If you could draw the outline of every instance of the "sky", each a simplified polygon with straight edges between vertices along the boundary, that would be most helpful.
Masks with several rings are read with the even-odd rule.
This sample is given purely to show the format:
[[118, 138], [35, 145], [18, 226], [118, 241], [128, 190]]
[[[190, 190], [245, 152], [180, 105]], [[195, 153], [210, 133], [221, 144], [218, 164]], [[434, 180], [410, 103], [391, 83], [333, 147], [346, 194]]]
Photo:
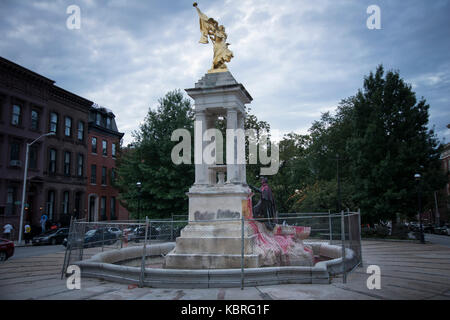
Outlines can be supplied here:
[[[450, 130], [446, 127], [450, 122], [450, 0], [276, 0], [227, 0], [223, 1], [199, 0], [198, 5], [203, 12], [225, 26], [234, 57], [227, 66], [238, 82], [243, 84], [254, 99], [250, 106], [253, 114], [270, 124], [273, 139], [280, 140], [284, 133], [293, 132], [306, 134], [313, 121], [320, 119], [322, 113], [335, 110], [341, 100], [355, 94], [363, 85], [363, 79], [381, 63], [388, 70], [397, 70], [416, 93], [418, 99], [424, 97], [430, 105], [430, 129], [434, 128], [440, 140], [449, 143]], [[0, 0], [0, 56], [56, 81], [56, 85], [108, 108], [114, 112], [119, 130], [125, 132], [124, 146], [133, 141], [132, 133], [144, 119], [150, 108], [155, 109], [159, 99], [170, 90], [191, 88], [210, 69], [213, 55], [212, 44], [201, 44], [198, 15], [189, 0]], [[66, 12], [70, 4], [80, 7], [80, 29], [69, 29], [65, 24], [71, 14]], [[373, 13], [366, 10], [371, 4], [380, 7], [380, 29], [368, 29], [367, 20]]]

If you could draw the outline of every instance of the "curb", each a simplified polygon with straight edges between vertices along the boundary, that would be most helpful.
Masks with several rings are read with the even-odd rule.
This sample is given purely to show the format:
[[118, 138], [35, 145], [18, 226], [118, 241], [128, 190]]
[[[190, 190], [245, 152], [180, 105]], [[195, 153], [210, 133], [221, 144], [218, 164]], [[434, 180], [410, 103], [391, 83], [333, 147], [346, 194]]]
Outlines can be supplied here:
[[[375, 238], [361, 238], [361, 241], [373, 241], [390, 242], [398, 242], [415, 243], [421, 243], [420, 240], [409, 240], [393, 239]], [[424, 242], [426, 243], [430, 243], [432, 242], [426, 241]]]
[[14, 242], [14, 246], [15, 248], [20, 247], [31, 247], [34, 245], [30, 244], [18, 244], [15, 240]]

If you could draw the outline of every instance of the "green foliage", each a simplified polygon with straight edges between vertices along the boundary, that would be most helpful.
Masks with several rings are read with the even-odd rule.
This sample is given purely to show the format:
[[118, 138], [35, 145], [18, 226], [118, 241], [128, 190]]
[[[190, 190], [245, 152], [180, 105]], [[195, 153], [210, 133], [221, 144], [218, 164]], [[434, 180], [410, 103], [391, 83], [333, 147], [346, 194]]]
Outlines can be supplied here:
[[293, 134], [286, 135], [280, 144], [280, 157], [283, 163], [278, 174], [271, 178], [271, 185], [281, 212], [305, 212], [337, 210], [337, 157], [339, 153], [339, 171], [341, 182], [342, 209], [349, 208], [353, 210], [361, 209], [363, 222], [373, 223], [382, 220], [395, 220], [396, 214], [406, 217], [411, 217], [417, 213], [417, 186], [413, 175], [419, 172], [423, 177], [421, 187], [424, 204], [432, 203], [432, 192], [444, 186], [446, 178], [440, 169], [439, 157], [441, 148], [433, 130], [427, 130], [429, 106], [423, 98], [417, 103], [414, 93], [409, 85], [405, 84], [398, 72], [391, 71], [385, 74], [382, 66], [378, 66], [375, 74], [371, 73], [364, 81], [364, 87], [356, 95], [341, 101], [335, 114], [323, 113], [321, 119], [313, 123], [307, 137]]
[[[139, 206], [140, 197], [141, 218], [148, 216], [152, 218], [167, 218], [174, 214], [187, 214], [187, 198], [185, 194], [194, 181], [194, 165], [181, 164], [176, 166], [171, 159], [171, 150], [178, 142], [171, 141], [172, 132], [177, 129], [184, 128], [190, 131], [193, 137], [193, 111], [189, 100], [183, 98], [181, 91], [176, 90], [166, 94], [159, 102], [157, 110], [149, 110], [144, 122], [133, 135], [135, 139], [131, 147], [124, 149], [118, 160], [117, 169], [118, 178], [116, 183], [120, 190], [122, 203], [130, 212], [133, 218], [138, 218]], [[141, 197], [135, 183], [139, 180], [142, 184]]]
[[[293, 201], [292, 207], [291, 211], [298, 212], [326, 212], [330, 210], [334, 212], [333, 210], [336, 206], [337, 196], [337, 184], [336, 180], [320, 180], [312, 184], [307, 185], [300, 189], [297, 189], [290, 197]], [[352, 184], [347, 181], [343, 181], [341, 187], [342, 208], [355, 208], [355, 204], [352, 199], [353, 190], [352, 188]]]
[[445, 182], [441, 172], [439, 158], [440, 150], [438, 141], [433, 131], [427, 130], [429, 106], [423, 98], [418, 102], [410, 86], [401, 79], [398, 72], [390, 71], [384, 76], [384, 68], [379, 65], [375, 74], [371, 73], [364, 81], [364, 88], [358, 92], [354, 100], [352, 123], [352, 136], [347, 145], [348, 150], [352, 151], [349, 166], [355, 190], [354, 198], [360, 207], [365, 216], [365, 221], [374, 222], [381, 220], [395, 220], [395, 215], [400, 212], [411, 217], [417, 213], [417, 189], [414, 179], [414, 173], [420, 173], [423, 177], [422, 191], [425, 197], [431, 195], [433, 190], [441, 188]]

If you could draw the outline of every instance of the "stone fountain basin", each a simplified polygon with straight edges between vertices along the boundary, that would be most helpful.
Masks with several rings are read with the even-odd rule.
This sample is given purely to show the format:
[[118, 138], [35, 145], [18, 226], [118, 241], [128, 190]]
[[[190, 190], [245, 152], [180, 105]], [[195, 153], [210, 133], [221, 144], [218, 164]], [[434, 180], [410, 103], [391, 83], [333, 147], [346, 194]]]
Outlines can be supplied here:
[[[244, 286], [253, 286], [287, 284], [330, 284], [330, 277], [343, 272], [342, 247], [335, 245], [331, 245], [325, 242], [303, 242], [313, 248], [313, 254], [326, 261], [317, 262], [313, 267], [297, 266], [284, 266], [253, 268], [244, 268]], [[179, 269], [145, 268], [144, 286], [159, 288], [210, 288], [241, 287], [241, 269]], [[135, 246], [99, 253], [86, 260], [75, 262], [80, 268], [82, 277], [102, 279], [127, 284], [139, 284], [141, 267], [129, 266], [125, 264], [135, 264], [142, 259], [143, 246]], [[161, 257], [169, 252], [175, 247], [175, 243], [160, 243], [146, 246], [146, 265], [155, 257]], [[345, 253], [345, 270], [350, 271], [356, 266], [358, 262], [353, 250], [346, 248]]]

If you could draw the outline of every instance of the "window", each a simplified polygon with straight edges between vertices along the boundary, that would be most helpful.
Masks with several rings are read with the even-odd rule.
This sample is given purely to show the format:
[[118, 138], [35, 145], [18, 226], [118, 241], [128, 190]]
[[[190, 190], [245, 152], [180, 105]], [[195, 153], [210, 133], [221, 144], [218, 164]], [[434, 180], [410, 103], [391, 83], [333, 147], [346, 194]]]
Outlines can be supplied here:
[[32, 169], [37, 169], [37, 159], [38, 147], [36, 146], [31, 146], [29, 149], [29, 168]]
[[38, 130], [39, 128], [39, 115], [38, 111], [34, 110], [32, 110], [31, 113], [31, 129], [34, 130]]
[[64, 154], [64, 175], [69, 176], [70, 176], [70, 172], [71, 158], [71, 153], [67, 151], [65, 151]]
[[21, 122], [21, 106], [17, 105], [13, 105], [12, 115], [11, 122], [12, 125], [19, 125]]
[[106, 127], [109, 129], [111, 129], [111, 119], [112, 118], [108, 117], [106, 119]]
[[102, 114], [98, 113], [96, 115], [96, 125], [100, 126], [101, 124], [101, 115]]
[[69, 136], [71, 136], [72, 126], [72, 119], [69, 117], [65, 117], [65, 136], [71, 137]]
[[111, 220], [115, 220], [116, 218], [116, 201], [115, 197], [111, 197], [110, 202], [111, 202], [110, 205], [110, 218]]
[[10, 154], [10, 161], [18, 161], [20, 157], [20, 144], [17, 142], [13, 142], [11, 143]]
[[69, 191], [64, 191], [63, 196], [63, 204], [62, 202], [63, 206], [63, 214], [68, 214], [69, 212]]
[[101, 219], [103, 220], [107, 220], [106, 211], [106, 198], [107, 197], [103, 196], [101, 198], [100, 210], [101, 214]]
[[102, 167], [102, 171], [101, 182], [102, 185], [106, 185], [107, 181], [106, 183], [106, 175], [107, 171], [106, 167]]
[[93, 164], [91, 166], [91, 184], [96, 184], [96, 166], [97, 165]]
[[52, 112], [50, 114], [50, 126], [49, 131], [52, 132], [56, 133], [57, 132], [58, 116], [56, 113]]
[[92, 143], [91, 143], [92, 145], [91, 149], [92, 153], [97, 153], [97, 138], [95, 137], [92, 138]]
[[104, 140], [102, 142], [102, 152], [103, 156], [107, 156], [107, 142], [108, 141]]
[[80, 121], [78, 123], [78, 133], [77, 137], [79, 141], [83, 141], [84, 139], [84, 122]]
[[78, 218], [80, 213], [81, 205], [81, 192], [77, 192], [75, 195], [74, 211], [75, 217], [76, 218]]
[[111, 151], [112, 157], [116, 157], [116, 144], [114, 143], [112, 143], [111, 147]]
[[83, 154], [78, 154], [78, 160], [77, 171], [77, 175], [78, 177], [82, 177], [83, 176], [84, 162], [84, 158]]
[[14, 212], [14, 203], [16, 199], [16, 188], [14, 187], [8, 187], [7, 190], [6, 209], [6, 215], [12, 215]]
[[52, 220], [54, 215], [55, 199], [55, 193], [53, 190], [49, 190], [51, 191], [48, 191], [47, 204], [47, 211], [48, 217], [51, 221]]
[[56, 155], [57, 157], [56, 150], [54, 149], [50, 149], [49, 152], [49, 167], [48, 169], [49, 173], [56, 173]]
[[111, 168], [111, 173], [110, 182], [112, 185], [115, 181], [115, 169], [113, 168]]

